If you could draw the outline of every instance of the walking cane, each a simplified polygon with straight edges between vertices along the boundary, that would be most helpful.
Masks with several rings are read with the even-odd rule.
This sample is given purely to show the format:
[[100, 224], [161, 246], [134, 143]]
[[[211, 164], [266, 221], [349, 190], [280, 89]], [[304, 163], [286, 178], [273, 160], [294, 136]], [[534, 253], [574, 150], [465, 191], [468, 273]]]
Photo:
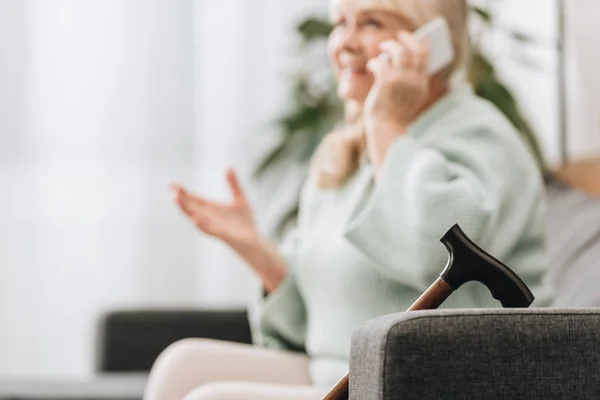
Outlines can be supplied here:
[[[448, 250], [449, 256], [448, 264], [440, 276], [422, 296], [407, 311], [427, 310], [436, 309], [456, 290], [466, 283], [474, 281], [480, 282], [488, 288], [494, 298], [498, 300], [506, 308], [528, 308], [535, 298], [523, 281], [508, 267], [484, 251], [471, 240], [467, 236], [458, 225], [454, 225], [440, 240]], [[349, 396], [349, 376], [345, 375], [329, 392], [322, 400], [347, 400]]]

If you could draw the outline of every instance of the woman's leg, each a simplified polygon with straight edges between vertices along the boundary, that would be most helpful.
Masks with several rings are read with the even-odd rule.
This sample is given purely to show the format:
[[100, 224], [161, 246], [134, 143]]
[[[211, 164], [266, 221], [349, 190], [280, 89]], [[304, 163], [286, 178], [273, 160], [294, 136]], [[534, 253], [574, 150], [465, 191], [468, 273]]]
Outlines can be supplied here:
[[308, 371], [308, 356], [264, 349], [248, 345], [203, 339], [186, 339], [174, 343], [161, 353], [151, 370], [144, 398], [146, 400], [180, 400], [197, 387], [211, 382], [234, 381], [267, 383], [306, 386], [310, 385], [310, 379]]
[[303, 386], [284, 385], [244, 382], [218, 382], [204, 385], [193, 391], [184, 398], [184, 400], [283, 400], [321, 400], [323, 396], [327, 393], [326, 389]]

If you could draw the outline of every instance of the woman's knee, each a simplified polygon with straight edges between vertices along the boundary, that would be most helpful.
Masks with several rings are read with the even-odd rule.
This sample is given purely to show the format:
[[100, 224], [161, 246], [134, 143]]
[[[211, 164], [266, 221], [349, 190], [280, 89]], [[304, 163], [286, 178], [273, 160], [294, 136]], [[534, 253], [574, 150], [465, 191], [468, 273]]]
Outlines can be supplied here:
[[163, 350], [155, 362], [153, 369], [165, 366], [170, 368], [179, 365], [187, 367], [192, 360], [196, 365], [203, 360], [208, 360], [210, 355], [227, 344], [216, 340], [197, 338], [190, 338], [188, 339], [183, 339], [173, 343]]
[[184, 339], [173, 343], [163, 350], [154, 363], [150, 372], [147, 386], [145, 399], [151, 400], [158, 399], [180, 399], [190, 391], [199, 385], [205, 383], [203, 370], [209, 370], [214, 360], [214, 353], [219, 351], [218, 349], [226, 345], [222, 342], [206, 339]]

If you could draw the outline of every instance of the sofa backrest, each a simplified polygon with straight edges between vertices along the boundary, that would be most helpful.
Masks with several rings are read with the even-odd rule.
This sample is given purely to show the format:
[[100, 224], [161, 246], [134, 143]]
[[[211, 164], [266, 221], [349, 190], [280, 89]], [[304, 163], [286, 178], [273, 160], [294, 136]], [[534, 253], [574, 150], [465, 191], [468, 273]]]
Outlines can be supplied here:
[[552, 179], [547, 185], [548, 205], [548, 242], [551, 263], [549, 269], [548, 277], [556, 289], [556, 297], [553, 307], [600, 307], [600, 198], [593, 197]]

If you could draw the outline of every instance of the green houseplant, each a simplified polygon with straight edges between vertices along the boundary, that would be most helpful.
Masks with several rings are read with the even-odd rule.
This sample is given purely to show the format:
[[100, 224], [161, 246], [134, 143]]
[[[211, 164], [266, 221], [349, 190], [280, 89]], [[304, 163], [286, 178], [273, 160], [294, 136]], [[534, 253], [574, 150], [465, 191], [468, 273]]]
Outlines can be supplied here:
[[[341, 116], [342, 106], [335, 94], [335, 83], [332, 76], [326, 72], [329, 68], [324, 61], [324, 52], [314, 52], [315, 48], [323, 48], [332, 27], [327, 19], [311, 17], [303, 21], [296, 28], [301, 37], [300, 56], [303, 61], [303, 68], [294, 75], [292, 101], [289, 111], [277, 121], [283, 135], [283, 141], [262, 158], [255, 170], [255, 176], [261, 175], [281, 155], [292, 137], [299, 135], [305, 136], [305, 147], [302, 151], [305, 158], [309, 158], [324, 135], [330, 131]], [[505, 29], [496, 24], [491, 12], [483, 8], [471, 7], [472, 18], [479, 28], [472, 38], [472, 54], [468, 69], [468, 77], [478, 95], [492, 102], [503, 112], [519, 131], [530, 148], [541, 170], [545, 172], [545, 161], [534, 131], [523, 114], [510, 90], [498, 77], [491, 58], [484, 53], [481, 38], [492, 30]], [[505, 32], [514, 40], [524, 44], [535, 43], [535, 39], [513, 29]]]

